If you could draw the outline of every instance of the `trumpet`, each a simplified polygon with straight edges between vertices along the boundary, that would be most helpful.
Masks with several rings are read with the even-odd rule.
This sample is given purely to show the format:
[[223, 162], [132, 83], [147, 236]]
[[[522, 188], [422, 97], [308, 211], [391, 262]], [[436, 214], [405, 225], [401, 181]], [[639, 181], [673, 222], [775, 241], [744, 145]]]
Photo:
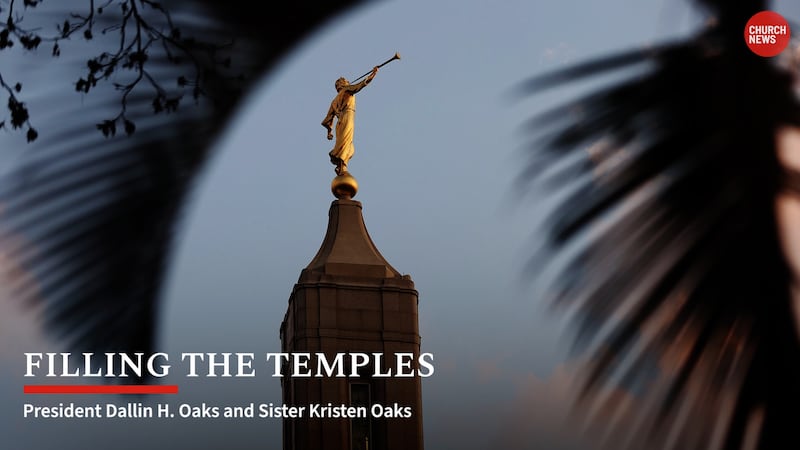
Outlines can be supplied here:
[[[397, 51], [392, 57], [384, 62], [377, 66], [379, 68], [384, 66], [392, 61], [400, 59], [400, 55]], [[370, 74], [373, 71], [371, 70], [351, 81], [351, 83], [354, 83]]]

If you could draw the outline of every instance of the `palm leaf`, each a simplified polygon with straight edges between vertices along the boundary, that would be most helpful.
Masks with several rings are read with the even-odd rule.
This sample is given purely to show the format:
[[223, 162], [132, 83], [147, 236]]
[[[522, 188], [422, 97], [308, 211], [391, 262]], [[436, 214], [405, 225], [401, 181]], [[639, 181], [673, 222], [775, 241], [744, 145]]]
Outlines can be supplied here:
[[532, 261], [549, 301], [575, 311], [576, 349], [588, 353], [581, 398], [589, 409], [619, 414], [603, 394], [611, 387], [629, 390], [642, 401], [635, 425], [621, 422], [623, 439], [615, 441], [614, 449], [627, 442], [633, 448], [742, 448], [743, 443], [757, 442], [759, 448], [781, 448], [796, 440], [792, 425], [800, 395], [800, 350], [791, 308], [789, 271], [779, 240], [773, 206], [786, 175], [777, 158], [774, 135], [781, 125], [800, 125], [800, 107], [792, 89], [792, 75], [769, 59], [756, 56], [743, 44], [742, 33], [747, 19], [767, 6], [760, 2], [699, 1], [714, 14], [716, 24], [690, 38], [645, 49], [605, 56], [525, 81], [517, 92], [525, 96], [561, 85], [619, 72], [627, 77], [538, 115], [527, 124], [533, 138], [530, 168], [521, 176], [524, 185], [563, 199], [550, 212], [543, 228], [550, 240]]
[[[5, 259], [13, 262], [14, 274], [8, 279], [15, 298], [42, 311], [45, 329], [70, 348], [83, 352], [152, 351], [160, 292], [171, 249], [180, 228], [180, 216], [195, 181], [209, 160], [212, 145], [255, 83], [312, 30], [358, 4], [359, 0], [345, 0], [312, 5], [301, 2], [284, 3], [281, 14], [255, 14], [253, 3], [182, 0], [169, 2], [169, 12], [181, 34], [215, 42], [232, 42], [227, 50], [231, 63], [230, 73], [244, 77], [213, 76], [217, 68], [202, 60], [200, 70], [208, 75], [203, 87], [208, 95], [195, 105], [183, 106], [177, 113], [152, 115], [152, 96], [133, 93], [126, 100], [127, 116], [137, 129], [130, 137], [117, 137], [99, 141], [94, 126], [69, 119], [81, 115], [81, 104], [72, 92], [39, 90], [38, 95], [51, 97], [55, 110], [44, 124], [39, 124], [40, 138], [0, 182], [0, 231]], [[148, 61], [148, 69], [164, 84], [171, 84], [187, 70], [163, 54]], [[102, 96], [87, 102], [95, 108], [119, 109], [119, 95]], [[84, 1], [60, 3], [62, 18], [86, 6]], [[78, 67], [86, 62], [79, 54], [67, 55], [61, 56]]]

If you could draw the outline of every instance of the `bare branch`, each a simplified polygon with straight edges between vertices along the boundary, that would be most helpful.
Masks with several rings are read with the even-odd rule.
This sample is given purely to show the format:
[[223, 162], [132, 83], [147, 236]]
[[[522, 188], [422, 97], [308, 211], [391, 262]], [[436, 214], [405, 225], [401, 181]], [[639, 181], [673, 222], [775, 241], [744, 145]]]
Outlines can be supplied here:
[[[62, 50], [59, 43], [81, 31], [84, 39], [89, 40], [94, 38], [93, 31], [98, 14], [108, 14], [107, 9], [113, 2], [118, 5], [119, 22], [101, 29], [102, 35], [118, 29], [119, 37], [116, 52], [105, 51], [86, 61], [87, 73], [76, 81], [74, 85], [76, 91], [87, 94], [101, 81], [110, 79], [112, 75], [122, 70], [134, 72], [130, 82], [113, 82], [114, 89], [121, 92], [119, 113], [114, 117], [96, 125], [106, 136], [114, 136], [116, 122], [123, 122], [129, 135], [136, 127], [126, 116], [128, 109], [128, 99], [132, 92], [139, 89], [143, 79], [153, 92], [152, 108], [154, 113], [175, 112], [186, 90], [190, 90], [192, 97], [196, 102], [208, 94], [204, 86], [209, 76], [220, 79], [237, 80], [242, 78], [223, 74], [231, 65], [230, 57], [220, 56], [222, 52], [232, 47], [233, 42], [216, 44], [182, 36], [169, 13], [160, 2], [149, 0], [107, 0], [97, 7], [94, 0], [88, 0], [88, 13], [71, 13], [55, 30], [59, 33], [49, 36], [41, 35], [38, 29], [20, 27], [23, 16], [14, 10], [15, 0], [10, 0], [6, 24], [0, 23], [0, 51], [12, 47], [15, 42], [19, 42], [25, 50], [35, 50], [43, 42], [53, 42], [52, 57], [59, 57]], [[167, 61], [179, 67], [185, 65], [193, 74], [191, 78], [184, 74], [177, 77], [172, 94], [164, 87], [163, 80], [158, 80], [145, 69], [151, 53], [156, 47], [165, 56]], [[23, 103], [12, 96], [17, 118], [22, 117]], [[25, 0], [26, 7], [38, 4], [37, 0]], [[155, 14], [144, 14], [148, 9]], [[27, 109], [23, 110], [27, 121]], [[131, 25], [136, 30], [131, 34]]]

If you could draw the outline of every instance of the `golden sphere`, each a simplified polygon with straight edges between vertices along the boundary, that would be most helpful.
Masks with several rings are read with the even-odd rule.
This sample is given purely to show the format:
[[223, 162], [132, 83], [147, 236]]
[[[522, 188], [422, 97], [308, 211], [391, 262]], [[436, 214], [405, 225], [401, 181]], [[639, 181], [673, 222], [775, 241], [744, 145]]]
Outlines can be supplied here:
[[353, 198], [356, 194], [358, 190], [358, 184], [356, 180], [349, 172], [346, 172], [337, 176], [332, 180], [331, 186], [331, 190], [334, 196], [338, 199], [346, 199]]

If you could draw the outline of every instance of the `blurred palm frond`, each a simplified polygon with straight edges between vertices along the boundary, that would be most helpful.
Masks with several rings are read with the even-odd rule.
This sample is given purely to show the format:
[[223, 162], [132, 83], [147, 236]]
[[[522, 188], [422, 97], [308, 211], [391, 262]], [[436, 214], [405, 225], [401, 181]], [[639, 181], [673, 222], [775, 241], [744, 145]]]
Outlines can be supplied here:
[[551, 211], [543, 227], [549, 243], [535, 255], [532, 268], [548, 276], [539, 279], [551, 304], [568, 307], [575, 312], [576, 348], [589, 354], [581, 397], [588, 407], [607, 412], [614, 407], [600, 394], [611, 385], [635, 392], [642, 405], [634, 427], [625, 422], [614, 448], [692, 448], [742, 448], [744, 442], [756, 442], [761, 449], [785, 448], [786, 442], [797, 442], [793, 425], [800, 396], [800, 348], [791, 306], [789, 271], [777, 232], [774, 203], [786, 177], [775, 150], [776, 131], [783, 126], [800, 126], [800, 104], [794, 92], [792, 74], [771, 59], [756, 56], [746, 46], [741, 34], [749, 17], [767, 7], [763, 2], [697, 1], [714, 16], [713, 23], [691, 37], [646, 48], [609, 55], [529, 79], [519, 86], [518, 95], [527, 96], [560, 86], [619, 72], [629, 75], [538, 115], [527, 124], [533, 138], [530, 165], [521, 176], [522, 185], [564, 198]]
[[[40, 137], [0, 181], [0, 226], [5, 280], [15, 298], [42, 311], [43, 329], [71, 348], [82, 352], [149, 351], [153, 349], [160, 292], [171, 250], [180, 226], [180, 216], [194, 183], [208, 161], [215, 139], [226, 127], [235, 109], [246, 99], [252, 88], [281, 58], [317, 27], [365, 1], [345, 0], [317, 4], [291, 2], [281, 5], [281, 11], [262, 14], [252, 2], [236, 1], [176, 0], [164, 5], [182, 36], [208, 41], [228, 43], [226, 65], [234, 76], [218, 76], [214, 61], [198, 60], [197, 72], [204, 75], [204, 98], [174, 113], [153, 115], [152, 96], [131, 92], [125, 103], [126, 117], [137, 126], [131, 137], [100, 138], [94, 125], [70, 119], [84, 114], [74, 92], [39, 90], [29, 96], [47, 96], [54, 110], [45, 123], [38, 124]], [[172, 85], [187, 69], [154, 49], [146, 66], [160, 84]], [[59, 2], [54, 24], [87, 7], [86, 0]], [[95, 94], [93, 108], [119, 109], [120, 96]], [[85, 65], [86, 52], [63, 51], [58, 64]], [[140, 14], [160, 14], [158, 3], [141, 2]], [[118, 29], [101, 21], [111, 13], [96, 17], [97, 28]]]

